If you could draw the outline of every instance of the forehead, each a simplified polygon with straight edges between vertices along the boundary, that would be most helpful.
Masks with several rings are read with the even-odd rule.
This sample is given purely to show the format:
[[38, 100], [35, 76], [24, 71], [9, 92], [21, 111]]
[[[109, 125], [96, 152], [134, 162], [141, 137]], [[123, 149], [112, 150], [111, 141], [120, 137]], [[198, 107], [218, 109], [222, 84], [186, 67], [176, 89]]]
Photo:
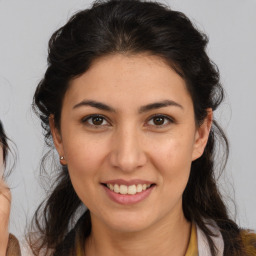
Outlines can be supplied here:
[[96, 98], [101, 97], [101, 100], [106, 101], [114, 101], [115, 100], [121, 104], [124, 99], [126, 102], [146, 104], [150, 101], [161, 100], [168, 98], [181, 101], [192, 100], [188, 92], [185, 81], [160, 57], [147, 55], [128, 55], [116, 54], [113, 55], [102, 57], [93, 62], [92, 66], [82, 75], [72, 81], [66, 94], [68, 97], [69, 101], [76, 101], [83, 100], [84, 97], [89, 97]]

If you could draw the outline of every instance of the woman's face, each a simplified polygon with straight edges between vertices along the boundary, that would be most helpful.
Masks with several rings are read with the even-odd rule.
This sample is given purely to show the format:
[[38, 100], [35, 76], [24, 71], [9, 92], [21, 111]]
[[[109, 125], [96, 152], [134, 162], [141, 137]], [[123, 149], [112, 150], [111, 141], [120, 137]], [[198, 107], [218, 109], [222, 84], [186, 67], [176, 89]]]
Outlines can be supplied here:
[[51, 127], [56, 147], [60, 155], [64, 157], [68, 167], [72, 183], [77, 194], [82, 201], [90, 210], [93, 224], [99, 224], [112, 229], [124, 232], [144, 230], [164, 222], [174, 220], [183, 216], [182, 207], [182, 194], [186, 186], [190, 172], [191, 162], [201, 156], [206, 144], [211, 123], [211, 112], [201, 127], [197, 128], [195, 124], [193, 104], [183, 79], [158, 57], [145, 55], [126, 56], [117, 54], [98, 59], [87, 72], [72, 81], [70, 86], [65, 95], [61, 116], [61, 132], [54, 128], [53, 120], [51, 118]]

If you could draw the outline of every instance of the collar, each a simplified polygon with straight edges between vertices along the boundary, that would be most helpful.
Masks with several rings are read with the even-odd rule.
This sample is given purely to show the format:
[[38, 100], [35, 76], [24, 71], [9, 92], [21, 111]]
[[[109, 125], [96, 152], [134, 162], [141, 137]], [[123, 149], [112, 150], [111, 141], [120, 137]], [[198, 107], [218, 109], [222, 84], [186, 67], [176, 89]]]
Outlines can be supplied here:
[[[205, 223], [207, 227], [215, 236], [211, 236], [211, 240], [212, 239], [217, 250], [217, 252], [216, 256], [223, 256], [224, 250], [224, 241], [220, 231], [217, 225], [214, 221], [210, 220], [206, 220]], [[198, 250], [199, 256], [211, 256], [212, 254], [211, 255], [209, 244], [205, 235], [201, 229], [197, 226], [197, 236]]]

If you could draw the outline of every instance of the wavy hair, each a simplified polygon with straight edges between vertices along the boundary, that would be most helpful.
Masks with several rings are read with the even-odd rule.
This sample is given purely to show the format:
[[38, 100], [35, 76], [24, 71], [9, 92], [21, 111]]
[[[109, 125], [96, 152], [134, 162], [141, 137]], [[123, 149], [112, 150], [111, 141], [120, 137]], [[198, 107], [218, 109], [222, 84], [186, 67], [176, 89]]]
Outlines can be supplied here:
[[[9, 144], [11, 141], [12, 145], [10, 145], [15, 147], [14, 143], [12, 143], [11, 139], [10, 141], [6, 134], [2, 123], [0, 119], [0, 146], [3, 150], [3, 163], [5, 168], [4, 169], [4, 175], [3, 173], [4, 178], [8, 177], [13, 169], [14, 169], [16, 162], [17, 155], [13, 147], [10, 147]], [[8, 167], [8, 170], [6, 172], [7, 159], [9, 158], [9, 154], [11, 154], [12, 158], [7, 167]]]
[[7, 141], [8, 139], [6, 135], [1, 121], [0, 122], [0, 146], [2, 147], [3, 151], [3, 162], [5, 166], [5, 163], [6, 165], [7, 155], [9, 148]]
[[[53, 34], [49, 42], [48, 67], [43, 78], [36, 88], [33, 104], [33, 108], [40, 118], [44, 133], [46, 144], [50, 149], [54, 149], [49, 124], [49, 118], [53, 113], [57, 129], [60, 128], [62, 101], [71, 80], [78, 77], [88, 70], [94, 60], [101, 57], [112, 54], [132, 54], [147, 53], [154, 56], [159, 56], [185, 80], [187, 88], [193, 101], [196, 122], [199, 126], [206, 117], [208, 108], [217, 109], [224, 97], [224, 92], [219, 80], [219, 73], [217, 67], [209, 58], [206, 52], [208, 40], [207, 36], [199, 31], [183, 13], [172, 10], [160, 3], [135, 0], [110, 0], [106, 1], [96, 1], [90, 9], [83, 10], [77, 13], [62, 27]], [[192, 163], [190, 177], [183, 195], [183, 210], [187, 220], [195, 222], [202, 230], [206, 236], [209, 243], [212, 255], [216, 255], [216, 249], [211, 237], [213, 235], [205, 222], [209, 219], [214, 220], [220, 228], [225, 244], [224, 256], [238, 256], [243, 255], [243, 245], [241, 240], [239, 226], [228, 216], [228, 212], [217, 186], [215, 163], [216, 144], [219, 140], [223, 144], [224, 162], [228, 159], [228, 142], [224, 133], [216, 121], [214, 121], [210, 133], [208, 142], [203, 155]], [[76, 217], [82, 215], [78, 210], [82, 203], [76, 194], [71, 183], [67, 167], [60, 167], [57, 172], [57, 177], [46, 200], [40, 205], [35, 214], [33, 223], [37, 233], [37, 240], [30, 239], [32, 250], [36, 256], [41, 252], [58, 255], [58, 249], [75, 224]], [[88, 210], [84, 216], [87, 220], [86, 235], [90, 235], [90, 215]]]
[[[0, 174], [4, 176], [0, 178], [1, 179], [5, 180], [11, 173], [14, 167], [15, 167], [16, 159], [16, 155], [14, 151], [10, 149], [8, 142], [10, 141], [7, 136], [6, 134], [2, 123], [0, 119], [0, 148], [2, 148], [3, 154], [3, 172], [4, 173]], [[1, 187], [2, 183], [0, 185], [0, 194], [5, 197], [10, 203], [10, 200], [8, 196], [6, 196], [5, 191], [6, 189], [10, 190], [9, 189], [8, 187]], [[11, 161], [8, 161], [7, 160], [9, 156], [10, 152], [12, 156]]]

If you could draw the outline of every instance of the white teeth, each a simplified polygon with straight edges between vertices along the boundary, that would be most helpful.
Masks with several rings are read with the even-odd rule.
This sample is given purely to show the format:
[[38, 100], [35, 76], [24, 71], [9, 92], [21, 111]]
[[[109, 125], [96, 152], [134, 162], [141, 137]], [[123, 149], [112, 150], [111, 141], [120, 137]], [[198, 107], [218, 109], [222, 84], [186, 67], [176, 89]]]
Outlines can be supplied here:
[[142, 190], [142, 186], [143, 185], [139, 184], [137, 186], [137, 192], [142, 192], [143, 188]]
[[120, 186], [117, 184], [107, 184], [107, 186], [110, 190], [116, 192], [114, 193], [119, 193], [125, 195], [127, 194], [132, 195], [136, 195], [134, 194], [139, 193], [147, 189], [152, 185], [148, 184], [142, 184], [126, 186], [127, 185], [120, 185]]
[[128, 189], [128, 194], [132, 195], [136, 194], [137, 190], [136, 192], [136, 185], [131, 185], [133, 186], [129, 186]]
[[120, 185], [120, 194], [127, 194], [128, 188], [126, 185]]
[[119, 190], [119, 185], [115, 184], [113, 188], [115, 190], [112, 190], [116, 193], [119, 193], [120, 189]]

